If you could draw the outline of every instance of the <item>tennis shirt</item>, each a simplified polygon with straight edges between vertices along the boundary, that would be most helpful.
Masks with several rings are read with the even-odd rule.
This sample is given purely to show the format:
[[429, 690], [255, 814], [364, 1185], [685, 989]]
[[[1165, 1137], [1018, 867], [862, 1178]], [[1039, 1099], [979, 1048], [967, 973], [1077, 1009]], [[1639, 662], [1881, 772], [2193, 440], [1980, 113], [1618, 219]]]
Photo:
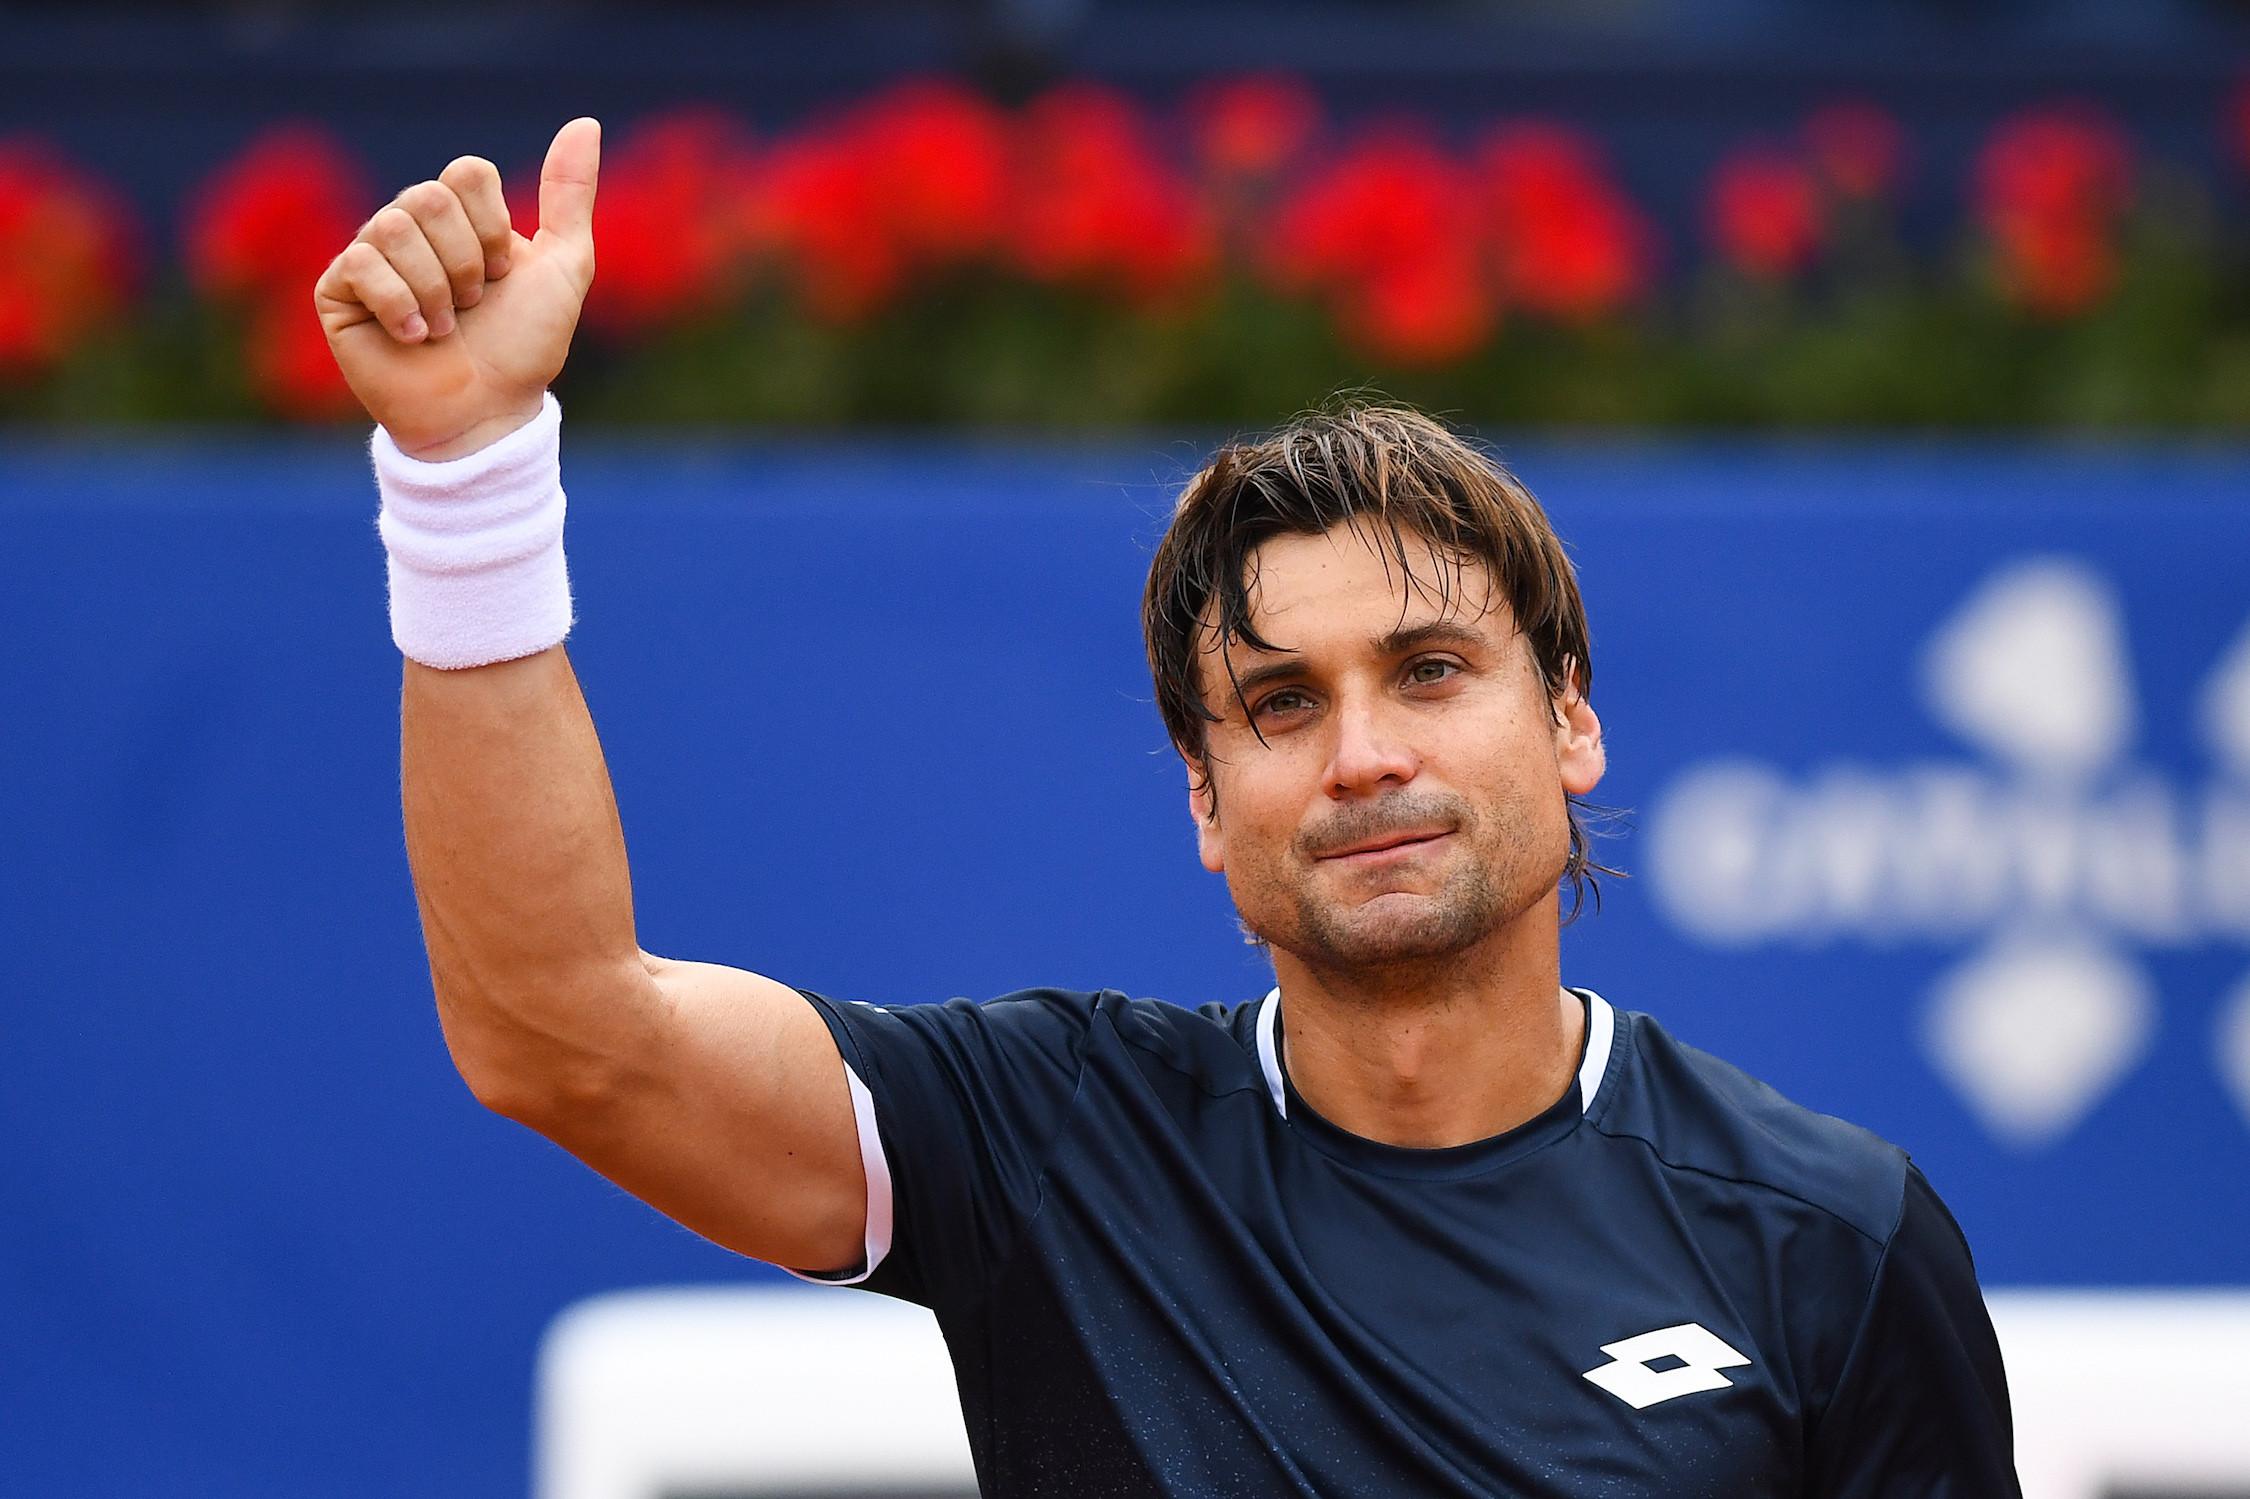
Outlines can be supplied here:
[[1573, 1084], [1551, 1108], [1505, 1135], [1448, 1149], [1406, 1149], [1358, 1137], [1318, 1117], [1292, 1089], [1282, 1059], [1280, 998], [1191, 1010], [1117, 994], [1036, 990], [987, 1002], [881, 1008], [812, 997], [846, 1059], [870, 1186], [867, 1259], [841, 1280], [931, 1307], [948, 1339], [982, 1491], [991, 1499], [1220, 1499], [1224, 1496], [1651, 1496], [1990, 1499], [2018, 1494], [2002, 1364], [1961, 1232], [1905, 1154], [1859, 1128], [1796, 1106], [1749, 1076], [1586, 992], [1586, 1052]]

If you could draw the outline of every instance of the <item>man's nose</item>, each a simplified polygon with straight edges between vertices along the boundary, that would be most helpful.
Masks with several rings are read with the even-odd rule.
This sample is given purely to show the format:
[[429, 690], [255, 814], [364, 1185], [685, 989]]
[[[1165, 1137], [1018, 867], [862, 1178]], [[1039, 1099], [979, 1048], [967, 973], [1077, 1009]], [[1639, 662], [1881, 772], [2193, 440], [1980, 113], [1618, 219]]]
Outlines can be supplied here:
[[1403, 785], [1412, 780], [1418, 769], [1418, 759], [1395, 718], [1374, 701], [1348, 698], [1337, 705], [1334, 721], [1335, 738], [1327, 774], [1331, 796], [1351, 797]]

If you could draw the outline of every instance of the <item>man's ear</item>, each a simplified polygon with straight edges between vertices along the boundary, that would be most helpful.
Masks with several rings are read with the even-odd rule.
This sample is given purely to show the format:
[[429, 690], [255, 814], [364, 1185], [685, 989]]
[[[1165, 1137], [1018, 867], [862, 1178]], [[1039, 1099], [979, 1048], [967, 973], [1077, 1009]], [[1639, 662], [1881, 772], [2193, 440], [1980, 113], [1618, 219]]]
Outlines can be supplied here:
[[1223, 833], [1219, 823], [1216, 796], [1208, 766], [1198, 769], [1191, 762], [1189, 793], [1190, 811], [1198, 831], [1199, 855], [1205, 868], [1214, 873], [1224, 872]]
[[1607, 768], [1600, 720], [1577, 686], [1574, 670], [1572, 683], [1554, 701], [1556, 719], [1555, 732], [1558, 766], [1564, 791], [1573, 796], [1585, 797], [1595, 789]]

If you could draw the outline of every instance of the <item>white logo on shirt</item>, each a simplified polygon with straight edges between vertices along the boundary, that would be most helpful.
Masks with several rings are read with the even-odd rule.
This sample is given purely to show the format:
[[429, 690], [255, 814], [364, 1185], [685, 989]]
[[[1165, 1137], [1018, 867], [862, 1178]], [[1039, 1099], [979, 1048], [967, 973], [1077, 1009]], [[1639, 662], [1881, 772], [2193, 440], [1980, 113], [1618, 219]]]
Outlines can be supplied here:
[[[1687, 1322], [1600, 1346], [1603, 1353], [1611, 1355], [1611, 1362], [1586, 1372], [1583, 1376], [1637, 1409], [1699, 1391], [1729, 1387], [1733, 1383], [1718, 1370], [1749, 1365], [1753, 1361], [1698, 1324]], [[1681, 1361], [1661, 1370], [1649, 1366], [1667, 1358]]]

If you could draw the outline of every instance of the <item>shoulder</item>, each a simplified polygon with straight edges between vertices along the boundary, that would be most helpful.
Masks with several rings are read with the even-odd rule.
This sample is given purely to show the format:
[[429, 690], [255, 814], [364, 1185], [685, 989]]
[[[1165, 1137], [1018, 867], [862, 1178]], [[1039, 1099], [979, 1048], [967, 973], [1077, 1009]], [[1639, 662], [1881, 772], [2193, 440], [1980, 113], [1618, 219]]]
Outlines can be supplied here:
[[1104, 1012], [1123, 1046], [1145, 1074], [1153, 1066], [1213, 1096], [1244, 1090], [1264, 1092], [1267, 1087], [1258, 1061], [1257, 1019], [1264, 1005], [1256, 1000], [1233, 1005], [1208, 1004], [1192, 1009], [1159, 1001], [1114, 996]]
[[1254, 1002], [1236, 1006], [1207, 1005], [1194, 1010], [1156, 1000], [1130, 998], [1120, 992], [1037, 988], [979, 1001], [965, 999], [891, 1006], [841, 1002], [802, 990], [832, 1027], [864, 1045], [873, 1037], [941, 1052], [1001, 1053], [1081, 1064], [1091, 1051], [1116, 1046], [1225, 1089], [1255, 1077]]
[[1646, 1014], [1618, 1011], [1608, 1082], [1588, 1119], [1605, 1136], [1641, 1141], [1665, 1166], [1780, 1193], [1821, 1210], [1877, 1244], [1887, 1243], [1899, 1224], [1910, 1168], [1906, 1153], [1863, 1128], [1798, 1105], [1739, 1068], [1677, 1040]]

